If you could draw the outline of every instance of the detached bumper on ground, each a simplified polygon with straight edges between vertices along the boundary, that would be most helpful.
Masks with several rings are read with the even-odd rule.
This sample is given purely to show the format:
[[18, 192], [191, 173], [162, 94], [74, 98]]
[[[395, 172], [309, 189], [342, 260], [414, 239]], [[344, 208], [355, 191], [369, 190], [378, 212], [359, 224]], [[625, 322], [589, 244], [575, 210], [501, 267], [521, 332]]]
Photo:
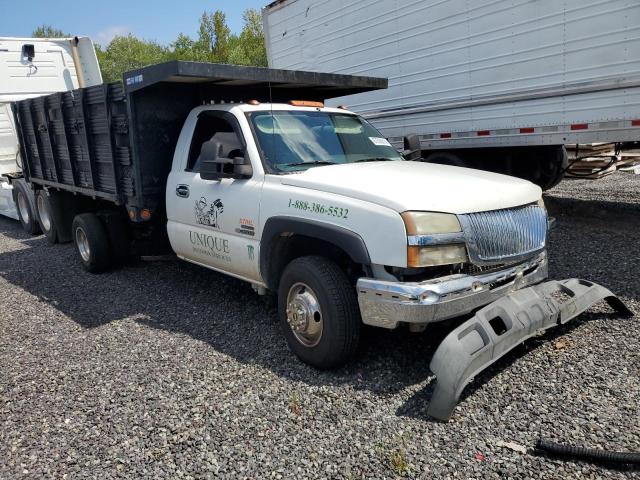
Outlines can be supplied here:
[[478, 275], [468, 275], [460, 274], [417, 283], [387, 281], [369, 278], [360, 278], [357, 283], [358, 299], [363, 322], [369, 325], [387, 328], [395, 328], [400, 322], [422, 324], [448, 319], [467, 314], [478, 308], [488, 304], [509, 293], [540, 282], [547, 278], [547, 254], [543, 252], [531, 260], [496, 272]]
[[629, 316], [634, 315], [611, 291], [594, 283], [577, 279], [551, 281], [517, 291], [503, 297], [478, 311], [473, 317], [451, 332], [438, 347], [431, 361], [430, 369], [436, 375], [437, 383], [428, 407], [428, 414], [436, 419], [447, 420], [451, 415], [465, 386], [478, 374], [525, 340], [555, 326], [568, 322], [599, 301], [606, 300], [609, 305], [622, 315]]

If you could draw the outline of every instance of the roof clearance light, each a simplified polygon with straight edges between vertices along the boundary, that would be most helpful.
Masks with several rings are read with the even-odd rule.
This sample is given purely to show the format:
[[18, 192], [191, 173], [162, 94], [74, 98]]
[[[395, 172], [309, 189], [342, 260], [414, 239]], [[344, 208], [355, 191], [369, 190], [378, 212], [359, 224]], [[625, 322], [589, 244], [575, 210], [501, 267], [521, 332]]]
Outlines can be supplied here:
[[260, 102], [258, 100], [254, 99], [247, 102], [250, 105], [260, 105]]
[[325, 103], [316, 101], [299, 100], [292, 100], [288, 103], [292, 106], [305, 107], [312, 107], [323, 108]]

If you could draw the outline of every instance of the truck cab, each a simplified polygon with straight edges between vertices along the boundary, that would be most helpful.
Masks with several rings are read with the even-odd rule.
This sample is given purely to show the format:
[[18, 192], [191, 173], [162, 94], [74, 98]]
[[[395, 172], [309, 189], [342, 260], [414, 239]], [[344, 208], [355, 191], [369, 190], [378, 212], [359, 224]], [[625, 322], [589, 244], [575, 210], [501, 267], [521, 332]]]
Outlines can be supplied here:
[[455, 167], [408, 161], [367, 121], [343, 108], [327, 108], [320, 102], [263, 103], [251, 101], [238, 104], [206, 105], [191, 110], [178, 140], [166, 188], [167, 230], [172, 249], [180, 258], [248, 281], [259, 291], [277, 291], [284, 332], [292, 349], [306, 362], [321, 367], [336, 366], [351, 355], [359, 322], [389, 329], [405, 323], [418, 332], [430, 323], [466, 314], [512, 291], [543, 281], [547, 277], [546, 243], [547, 219], [539, 187], [520, 179]]
[[40, 221], [37, 209], [37, 201], [32, 190], [23, 179], [18, 138], [11, 109], [11, 102], [57, 92], [61, 92], [101, 84], [102, 78], [92, 40], [86, 37], [56, 38], [28, 38], [0, 37], [0, 214], [20, 221], [25, 231], [31, 234], [40, 233]]

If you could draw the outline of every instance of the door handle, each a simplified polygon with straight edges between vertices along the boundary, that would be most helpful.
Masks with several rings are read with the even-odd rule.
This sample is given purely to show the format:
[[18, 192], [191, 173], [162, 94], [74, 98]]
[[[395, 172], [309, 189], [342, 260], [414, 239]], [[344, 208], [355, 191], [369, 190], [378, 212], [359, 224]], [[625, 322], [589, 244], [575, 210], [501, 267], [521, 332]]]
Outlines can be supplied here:
[[188, 185], [178, 185], [176, 188], [176, 195], [183, 198], [188, 198], [190, 193]]

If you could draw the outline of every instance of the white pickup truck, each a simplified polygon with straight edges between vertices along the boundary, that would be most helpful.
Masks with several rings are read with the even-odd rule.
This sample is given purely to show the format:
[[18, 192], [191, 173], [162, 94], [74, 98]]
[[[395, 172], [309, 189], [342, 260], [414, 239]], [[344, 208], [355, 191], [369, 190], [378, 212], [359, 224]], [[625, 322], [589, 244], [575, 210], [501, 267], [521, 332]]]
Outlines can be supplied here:
[[[432, 322], [464, 315], [547, 278], [547, 216], [539, 187], [524, 180], [487, 172], [407, 160], [364, 119], [342, 108], [324, 108], [322, 99], [386, 86], [383, 79], [172, 61], [125, 74], [124, 83], [99, 86], [18, 102], [14, 107], [28, 179], [37, 190], [40, 223], [51, 242], [74, 241], [83, 265], [91, 272], [102, 271], [133, 256], [166, 251], [169, 246], [180, 258], [250, 282], [259, 293], [278, 293], [279, 318], [289, 345], [301, 360], [321, 369], [343, 365], [356, 351], [361, 323], [392, 329], [402, 323], [419, 332]], [[504, 333], [517, 331], [506, 313], [490, 324], [496, 338], [507, 338], [513, 346], [534, 331], [533, 327], [513, 337]], [[493, 337], [480, 335], [487, 346]]]

